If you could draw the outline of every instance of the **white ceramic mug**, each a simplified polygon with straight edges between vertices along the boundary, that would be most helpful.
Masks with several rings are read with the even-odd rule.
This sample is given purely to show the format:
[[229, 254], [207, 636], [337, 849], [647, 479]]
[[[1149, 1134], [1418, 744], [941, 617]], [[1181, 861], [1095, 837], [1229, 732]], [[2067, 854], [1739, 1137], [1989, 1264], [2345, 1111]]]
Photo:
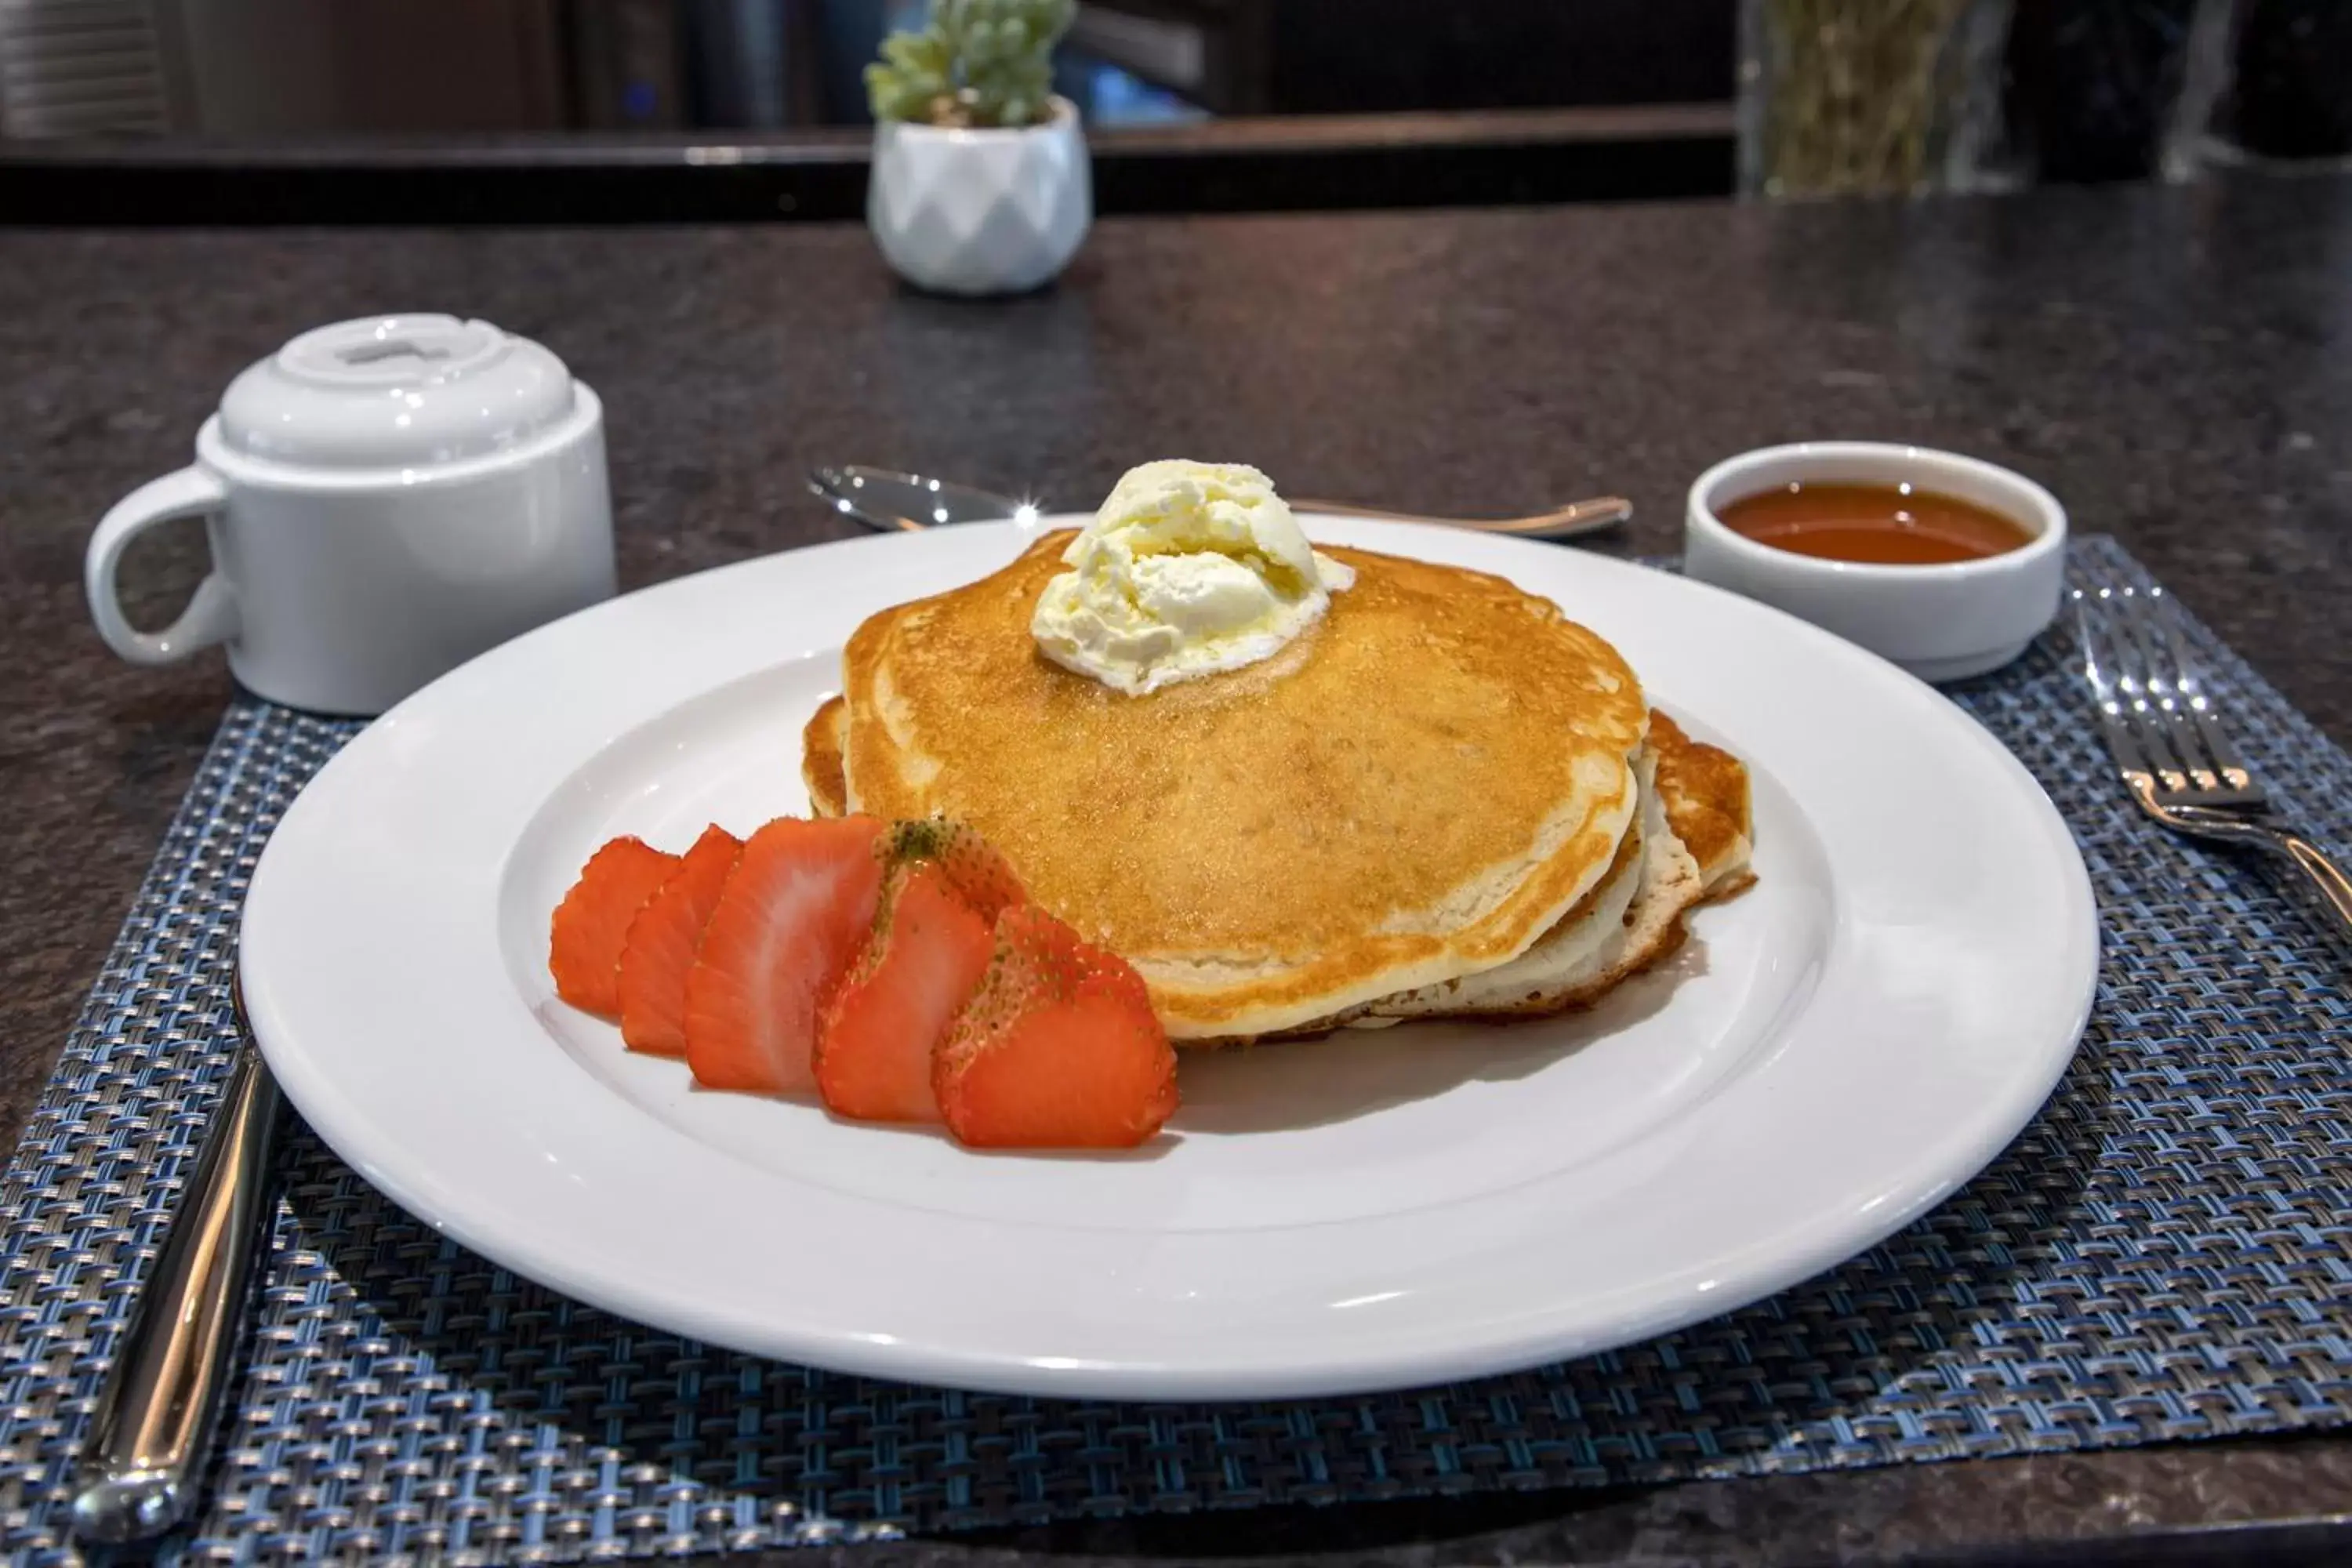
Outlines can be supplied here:
[[[613, 595], [614, 566], [600, 400], [548, 350], [483, 322], [439, 315], [398, 315], [341, 322], [305, 333], [237, 376], [197, 436], [195, 464], [142, 486], [108, 511], [89, 543], [84, 577], [94, 621], [110, 647], [133, 663], [162, 664], [223, 642], [235, 677], [257, 695], [289, 706], [337, 714], [374, 715], [453, 667], [521, 632]], [[158, 633], [134, 629], [122, 614], [115, 578], [122, 553], [138, 535], [168, 521], [205, 519], [213, 567], [178, 619]]]

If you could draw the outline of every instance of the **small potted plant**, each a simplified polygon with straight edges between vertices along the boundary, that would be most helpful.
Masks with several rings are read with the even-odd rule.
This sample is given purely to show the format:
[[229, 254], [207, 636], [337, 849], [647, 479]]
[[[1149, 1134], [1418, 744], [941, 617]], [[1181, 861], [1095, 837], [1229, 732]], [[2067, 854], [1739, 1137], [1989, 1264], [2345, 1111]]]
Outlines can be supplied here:
[[886, 259], [907, 279], [923, 289], [964, 295], [1008, 293], [1036, 288], [1058, 274], [1076, 252], [1091, 222], [1091, 185], [1087, 150], [1075, 106], [1051, 91], [1051, 52], [1075, 16], [1075, 0], [935, 0], [925, 30], [892, 34], [866, 76], [877, 126], [867, 205], [868, 225]]

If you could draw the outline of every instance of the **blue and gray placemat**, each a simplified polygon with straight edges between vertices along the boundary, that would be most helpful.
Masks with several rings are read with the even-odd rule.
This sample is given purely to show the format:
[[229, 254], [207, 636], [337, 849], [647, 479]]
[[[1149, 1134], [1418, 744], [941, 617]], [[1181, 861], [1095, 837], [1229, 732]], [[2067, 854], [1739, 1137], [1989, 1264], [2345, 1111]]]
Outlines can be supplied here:
[[[486, 1562], [655, 1554], [1120, 1513], [1686, 1479], [2122, 1445], [2352, 1422], [2352, 1005], [2341, 961], [2258, 867], [2166, 836], [2133, 813], [2084, 723], [2063, 626], [2011, 669], [1952, 692], [2039, 776], [2075, 830], [2101, 900], [2105, 957], [2094, 1023], [2052, 1103], [1993, 1166], [1931, 1215], [1827, 1275], [1760, 1304], [1654, 1342], [1559, 1366], [1417, 1392], [1289, 1404], [1162, 1405], [1060, 1403], [891, 1385], [744, 1357], [624, 1321], [540, 1289], [438, 1237], [349, 1171], [303, 1128], [292, 1133], [263, 1311], [201, 1520], [166, 1552], [223, 1561], [421, 1552]], [[356, 729], [242, 700], [225, 721], [0, 1187], [0, 1547], [33, 1563], [66, 1560], [64, 1486], [95, 1384], [231, 1058], [226, 964], [245, 882], [273, 822], [301, 784]], [[2339, 851], [2352, 842], [2352, 763], [2202, 628], [2191, 629], [2245, 750], [2287, 809]], [[2145, 580], [2116, 544], [2078, 542], [2077, 576]]]

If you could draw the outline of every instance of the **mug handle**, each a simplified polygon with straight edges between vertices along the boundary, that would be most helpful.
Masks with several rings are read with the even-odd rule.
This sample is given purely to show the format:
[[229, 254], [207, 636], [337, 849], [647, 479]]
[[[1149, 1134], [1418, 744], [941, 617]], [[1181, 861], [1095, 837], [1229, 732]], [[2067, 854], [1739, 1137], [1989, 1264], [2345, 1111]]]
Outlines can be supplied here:
[[121, 612], [116, 575], [121, 555], [135, 537], [163, 522], [217, 512], [227, 503], [227, 489], [216, 477], [200, 467], [191, 467], [150, 481], [113, 506], [99, 523], [86, 552], [85, 588], [97, 630], [111, 649], [126, 660], [142, 665], [158, 665], [183, 659], [201, 648], [234, 637], [241, 621], [233, 588], [216, 569], [208, 573], [180, 616], [161, 632], [146, 633], [134, 628]]

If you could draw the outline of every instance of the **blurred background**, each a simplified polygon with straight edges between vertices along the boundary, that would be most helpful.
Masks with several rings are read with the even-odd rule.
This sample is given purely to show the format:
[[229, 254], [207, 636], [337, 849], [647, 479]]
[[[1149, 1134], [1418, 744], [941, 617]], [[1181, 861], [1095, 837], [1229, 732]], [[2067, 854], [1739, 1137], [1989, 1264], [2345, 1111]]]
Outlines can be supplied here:
[[[867, 119], [859, 73], [888, 28], [919, 24], [926, 0], [0, 0], [0, 100], [13, 137], [107, 132], [266, 134], [778, 127], [860, 124]], [[1062, 59], [1061, 88], [1104, 126], [1231, 116], [1729, 99], [1732, 86], [1736, 7], [1719, 0], [1116, 0], [1083, 5]]]
[[[2206, 162], [2339, 160], [2352, 154], [2352, 2], [2305, 0], [1087, 0], [1060, 57], [1056, 78], [1112, 156], [1129, 132], [1143, 148], [1381, 149], [1371, 174], [1328, 162], [1259, 192], [1175, 164], [1108, 186], [1106, 208], [1283, 205], [1382, 205], [1448, 200], [2000, 188], [2036, 182], [2184, 177]], [[867, 118], [859, 72], [887, 29], [919, 19], [925, 0], [0, 0], [0, 161], [51, 172], [86, 155], [117, 171], [142, 162], [294, 164], [399, 147], [427, 163], [465, 146], [561, 162], [565, 145], [625, 157], [633, 137], [654, 149], [730, 148], [769, 166], [825, 162], [859, 141]], [[1, 218], [86, 216], [57, 183], [17, 182]], [[766, 216], [840, 216], [821, 181], [765, 204]], [[1384, 184], [1377, 171], [1432, 147], [1447, 156]], [[83, 193], [96, 208], [124, 199], [121, 187]], [[1508, 154], [1481, 170], [1481, 148]]]

